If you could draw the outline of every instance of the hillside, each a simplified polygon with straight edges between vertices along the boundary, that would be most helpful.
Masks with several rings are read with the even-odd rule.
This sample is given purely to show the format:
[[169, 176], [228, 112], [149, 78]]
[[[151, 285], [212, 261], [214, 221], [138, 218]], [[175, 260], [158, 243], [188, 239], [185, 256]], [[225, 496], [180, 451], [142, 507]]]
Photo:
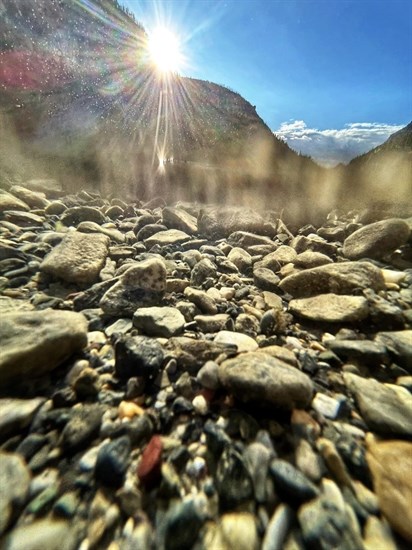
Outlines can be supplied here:
[[353, 159], [346, 167], [338, 169], [345, 181], [346, 185], [342, 186], [341, 193], [342, 197], [351, 197], [350, 204], [357, 205], [359, 201], [367, 203], [372, 200], [383, 205], [397, 203], [407, 208], [412, 201], [412, 123], [409, 123], [406, 127], [393, 134], [381, 145], [364, 154]]
[[[240, 191], [257, 190], [265, 203], [269, 196], [285, 199], [302, 187], [309, 189], [322, 170], [308, 158], [299, 156], [273, 134], [258, 115], [254, 107], [238, 94], [218, 84], [176, 76], [161, 80], [150, 65], [146, 51], [147, 36], [143, 28], [113, 0], [100, 0], [87, 4], [87, 9], [76, 3], [60, 0], [17, 0], [1, 7], [0, 41], [2, 62], [0, 74], [1, 88], [2, 126], [15, 129], [3, 144], [3, 173], [12, 175], [17, 170], [24, 179], [29, 171], [64, 179], [66, 187], [92, 184], [107, 193], [114, 182], [128, 193], [149, 195], [168, 192], [171, 197], [220, 201], [222, 191], [238, 201], [245, 199]], [[173, 159], [173, 163], [163, 164], [162, 159]]]

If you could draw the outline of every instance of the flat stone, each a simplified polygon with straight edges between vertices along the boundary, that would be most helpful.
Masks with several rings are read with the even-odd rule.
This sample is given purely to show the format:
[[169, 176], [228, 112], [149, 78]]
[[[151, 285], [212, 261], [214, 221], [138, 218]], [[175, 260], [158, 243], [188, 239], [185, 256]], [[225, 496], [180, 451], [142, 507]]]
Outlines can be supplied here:
[[199, 289], [196, 289], [191, 287], [187, 287], [184, 291], [185, 297], [199, 308], [201, 312], [212, 315], [217, 314], [217, 308], [215, 300], [205, 292]]
[[45, 398], [40, 397], [38, 398], [28, 399], [6, 398], [0, 399], [0, 440], [12, 434], [19, 432], [29, 426], [36, 412], [44, 402]]
[[118, 230], [114, 228], [110, 228], [104, 227], [95, 222], [91, 221], [83, 221], [77, 226], [77, 230], [84, 233], [100, 233], [107, 236], [112, 240], [118, 243], [124, 243], [126, 239], [123, 233]]
[[2, 351], [0, 355], [0, 382], [6, 384], [19, 382], [24, 377], [41, 375], [51, 371], [74, 353], [81, 350], [87, 343], [87, 320], [82, 314], [68, 311], [45, 310], [2, 315], [0, 319], [0, 344]]
[[390, 354], [394, 358], [397, 363], [411, 373], [412, 373], [412, 330], [402, 330], [404, 331], [380, 332], [376, 335], [375, 340], [377, 344], [385, 346]]
[[299, 505], [318, 496], [319, 492], [317, 488], [306, 476], [287, 461], [279, 459], [273, 459], [270, 465], [270, 472], [274, 480], [276, 493], [285, 501], [293, 505]]
[[330, 293], [328, 294], [321, 294], [313, 297], [290, 300], [289, 305], [289, 310], [291, 313], [309, 320], [318, 322], [341, 323], [361, 321], [367, 317], [369, 313], [368, 301], [364, 297], [356, 296], [345, 296]]
[[214, 237], [225, 237], [236, 231], [248, 231], [254, 233], [259, 233], [265, 231], [265, 223], [262, 217], [255, 211], [249, 208], [239, 207], [224, 207], [212, 207], [202, 208], [199, 213], [198, 220], [198, 224], [199, 232], [206, 235]]
[[103, 224], [106, 220], [106, 218], [102, 212], [97, 208], [89, 206], [75, 206], [77, 207], [72, 207], [65, 210], [60, 219], [61, 223], [67, 226], [77, 225], [82, 222], [87, 221], [94, 222], [98, 224]]
[[228, 324], [230, 318], [228, 314], [218, 314], [214, 315], [198, 315], [193, 318], [199, 328], [203, 333], [214, 333], [225, 329]]
[[258, 246], [268, 247], [269, 250], [274, 250], [276, 246], [274, 242], [268, 237], [264, 235], [261, 235], [255, 232], [249, 232], [245, 230], [240, 231], [236, 231], [230, 234], [228, 241], [230, 245], [242, 248], [247, 249]]
[[278, 264], [283, 265], [294, 262], [295, 258], [297, 257], [297, 253], [295, 249], [289, 246], [285, 245], [281, 245], [273, 252], [265, 256], [262, 261], [265, 265], [265, 267], [271, 267], [268, 263], [274, 261]]
[[31, 303], [24, 300], [12, 298], [7, 296], [0, 296], [0, 315], [7, 313], [14, 313], [18, 311], [31, 311], [35, 308]]
[[81, 284], [92, 283], [96, 281], [102, 268], [104, 267], [107, 255], [110, 240], [107, 236], [99, 234], [88, 234], [72, 231], [67, 234], [61, 243], [56, 246], [46, 257], [40, 265], [40, 270], [64, 281]]
[[251, 337], [245, 334], [224, 330], [218, 332], [214, 339], [214, 343], [232, 346], [236, 346], [238, 353], [257, 350], [258, 346], [257, 342]]
[[255, 285], [260, 289], [266, 291], [274, 291], [278, 290], [280, 280], [278, 276], [271, 270], [267, 268], [261, 267], [255, 267], [253, 270], [253, 277]]
[[307, 406], [311, 402], [314, 389], [311, 381], [308, 376], [297, 369], [271, 356], [261, 352], [250, 352], [241, 354], [234, 358], [222, 362], [219, 366], [219, 378], [222, 384], [241, 401], [259, 403], [287, 409]]
[[366, 458], [372, 474], [374, 489], [377, 495], [380, 509], [394, 530], [408, 541], [412, 543], [412, 510], [411, 506], [412, 498], [412, 442], [392, 440], [380, 441], [368, 433], [366, 440], [367, 449]]
[[133, 325], [141, 330], [146, 334], [152, 336], [156, 336], [169, 338], [182, 333], [186, 321], [183, 315], [177, 308], [171, 307], [155, 307], [141, 308], [137, 309], [133, 316]]
[[196, 234], [198, 229], [197, 222], [197, 218], [184, 210], [176, 207], [165, 207], [162, 211], [162, 216], [164, 224], [168, 227], [173, 229], [177, 229], [191, 235]]
[[381, 259], [393, 252], [400, 246], [406, 243], [410, 235], [410, 229], [408, 224], [405, 220], [393, 218], [376, 222], [360, 228], [344, 240], [343, 252], [346, 257], [353, 260], [364, 258]]
[[170, 339], [164, 346], [176, 360], [179, 368], [187, 371], [191, 374], [195, 375], [204, 364], [210, 360], [214, 361], [223, 353], [228, 350], [224, 344], [221, 344], [202, 339], [196, 339], [183, 336], [179, 336]]
[[307, 250], [297, 255], [294, 259], [293, 262], [296, 267], [305, 268], [312, 268], [328, 264], [333, 263], [333, 260], [328, 256], [320, 252], [316, 252], [309, 250]]
[[145, 240], [145, 244], [149, 247], [153, 246], [157, 244], [161, 246], [174, 245], [180, 244], [186, 242], [190, 240], [190, 236], [186, 233], [180, 230], [176, 229], [171, 229], [169, 230], [160, 231], [149, 237]]
[[316, 235], [307, 236], [303, 235], [299, 235], [291, 241], [290, 246], [294, 248], [298, 254], [308, 251], [324, 254], [328, 256], [333, 256], [336, 252], [336, 245], [333, 244], [326, 241], [322, 238]]
[[132, 316], [136, 309], [140, 307], [153, 306], [159, 303], [164, 294], [166, 287], [166, 267], [163, 261], [157, 258], [149, 258], [138, 263], [129, 268], [121, 275], [119, 280], [105, 292], [100, 302], [100, 306], [106, 314], [119, 317]]
[[412, 397], [407, 390], [399, 392], [384, 384], [382, 384], [373, 379], [366, 379], [351, 373], [344, 373], [343, 376], [348, 389], [354, 394], [363, 418], [370, 430], [380, 434], [391, 435], [412, 436]]
[[17, 197], [31, 208], [37, 209], [42, 209], [48, 206], [49, 202], [46, 198], [44, 193], [34, 191], [18, 185], [11, 186], [10, 192]]
[[0, 213], [11, 210], [18, 211], [29, 211], [30, 207], [23, 201], [19, 199], [13, 195], [9, 193], [4, 192], [0, 192]]
[[339, 357], [346, 359], [359, 359], [366, 363], [376, 364], [376, 362], [384, 362], [388, 359], [386, 348], [381, 344], [368, 340], [343, 340], [336, 338], [336, 339], [325, 342], [326, 347], [328, 348]]
[[28, 495], [31, 475], [28, 468], [24, 460], [19, 454], [0, 451], [0, 468], [2, 479], [2, 483], [0, 483], [0, 535], [2, 535], [18, 511], [22, 508], [26, 501]]
[[279, 283], [280, 288], [294, 297], [308, 297], [320, 294], [330, 293], [339, 294], [351, 294], [355, 291], [369, 288], [376, 291], [385, 289], [385, 285], [381, 270], [375, 266], [367, 262], [342, 262], [322, 266], [305, 270], [288, 276]]

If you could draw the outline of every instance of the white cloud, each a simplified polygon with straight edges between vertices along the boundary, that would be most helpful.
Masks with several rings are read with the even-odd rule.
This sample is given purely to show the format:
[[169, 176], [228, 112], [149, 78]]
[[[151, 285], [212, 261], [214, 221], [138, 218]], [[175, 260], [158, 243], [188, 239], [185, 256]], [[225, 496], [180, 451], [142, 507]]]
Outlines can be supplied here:
[[355, 157], [368, 151], [384, 142], [393, 133], [400, 130], [403, 126], [372, 122], [364, 122], [348, 123], [341, 129], [332, 129], [320, 130], [313, 128], [309, 128], [303, 120], [295, 120], [281, 123], [279, 130], [274, 131], [276, 136], [286, 141], [291, 148], [303, 154], [308, 155], [323, 165], [332, 166], [341, 162], [346, 163]]

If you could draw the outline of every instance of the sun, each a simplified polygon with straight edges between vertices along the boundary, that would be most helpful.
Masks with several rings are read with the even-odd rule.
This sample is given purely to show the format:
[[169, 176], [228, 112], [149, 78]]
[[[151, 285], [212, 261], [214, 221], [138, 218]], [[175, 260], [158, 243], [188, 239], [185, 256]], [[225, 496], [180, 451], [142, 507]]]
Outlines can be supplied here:
[[152, 61], [159, 72], [164, 73], [177, 72], [181, 69], [182, 61], [182, 55], [180, 49], [180, 45], [178, 37], [171, 31], [169, 29], [162, 27], [158, 27], [149, 35], [148, 48], [149, 54]]

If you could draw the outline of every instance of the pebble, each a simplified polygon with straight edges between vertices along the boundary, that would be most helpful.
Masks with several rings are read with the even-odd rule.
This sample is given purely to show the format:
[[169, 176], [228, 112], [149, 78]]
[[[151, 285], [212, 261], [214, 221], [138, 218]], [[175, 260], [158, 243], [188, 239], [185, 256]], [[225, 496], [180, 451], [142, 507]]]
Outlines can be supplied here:
[[0, 536], [4, 533], [11, 522], [24, 505], [28, 496], [31, 475], [25, 462], [19, 454], [0, 451], [0, 470], [2, 474], [3, 481], [0, 485]]
[[356, 401], [359, 407], [363, 417], [370, 430], [380, 434], [407, 436], [412, 436], [412, 397], [407, 391], [400, 393], [396, 391], [392, 388], [380, 383], [373, 379], [366, 379], [351, 373], [345, 373], [343, 377], [350, 391], [354, 393]]
[[[180, 203], [166, 207], [162, 197], [148, 203], [102, 199], [97, 193], [84, 191], [70, 195], [19, 184], [9, 189], [8, 196], [25, 204], [22, 210], [12, 208], [0, 221], [0, 334], [10, 334], [16, 365], [7, 371], [0, 402], [1, 457], [13, 457], [15, 474], [1, 488], [3, 543], [19, 548], [48, 547], [131, 549], [136, 548], [254, 548], [296, 550], [307, 548], [393, 548], [410, 542], [409, 482], [411, 337], [410, 240], [367, 253], [350, 262], [345, 255], [352, 231], [364, 228], [362, 240], [369, 231], [358, 213], [333, 213], [321, 227], [314, 223], [291, 232], [275, 212], [257, 213], [250, 209]], [[46, 269], [53, 255], [64, 255], [65, 245], [72, 256], [70, 269], [53, 272]], [[158, 321], [169, 311], [178, 323]], [[379, 239], [391, 224], [386, 220], [379, 228]], [[147, 307], [156, 328], [148, 331]], [[26, 354], [31, 369], [19, 372]], [[18, 324], [9, 325], [10, 316], [20, 315]], [[99, 247], [79, 246], [97, 240]]]
[[132, 316], [136, 309], [140, 307], [153, 306], [159, 303], [164, 294], [166, 287], [166, 267], [162, 260], [155, 258], [151, 258], [140, 262], [131, 266], [121, 275], [119, 280], [105, 292], [100, 301], [100, 306], [106, 314], [116, 317]]
[[185, 325], [185, 319], [181, 312], [176, 308], [166, 306], [162, 307], [152, 306], [154, 307], [141, 307], [134, 312], [133, 319], [133, 325], [141, 330], [146, 335], [170, 338], [179, 334], [182, 333]]
[[131, 450], [131, 445], [130, 440], [126, 435], [113, 440], [111, 442], [101, 446], [98, 453], [94, 472], [96, 479], [105, 485], [117, 488], [122, 485], [128, 464], [129, 455]]
[[221, 383], [240, 400], [244, 402], [252, 401], [256, 404], [269, 405], [281, 408], [293, 408], [297, 406], [306, 406], [311, 402], [313, 391], [313, 385], [309, 377], [299, 370], [273, 357], [262, 352], [250, 352], [239, 355], [235, 358], [224, 361], [219, 365], [219, 378]]

